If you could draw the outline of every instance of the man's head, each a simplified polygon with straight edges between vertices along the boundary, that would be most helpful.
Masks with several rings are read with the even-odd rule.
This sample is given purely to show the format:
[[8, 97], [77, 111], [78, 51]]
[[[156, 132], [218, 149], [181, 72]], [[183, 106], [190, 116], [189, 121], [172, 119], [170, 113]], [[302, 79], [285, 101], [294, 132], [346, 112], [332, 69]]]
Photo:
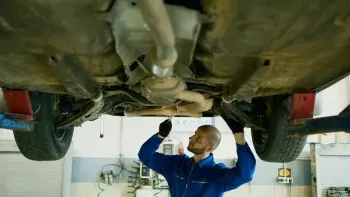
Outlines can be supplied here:
[[208, 153], [208, 154], [212, 152], [217, 148], [220, 143], [221, 139], [221, 135], [219, 131], [216, 127], [209, 125], [204, 125], [202, 126], [201, 126], [196, 130], [194, 135], [189, 138], [189, 144], [187, 148], [188, 150], [196, 155], [205, 154], [203, 153]]

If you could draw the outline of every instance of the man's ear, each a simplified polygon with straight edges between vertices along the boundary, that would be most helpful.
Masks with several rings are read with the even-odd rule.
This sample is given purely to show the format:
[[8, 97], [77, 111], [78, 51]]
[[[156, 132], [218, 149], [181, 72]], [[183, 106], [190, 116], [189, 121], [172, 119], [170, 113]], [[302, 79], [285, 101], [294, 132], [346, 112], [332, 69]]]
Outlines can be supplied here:
[[214, 146], [208, 146], [206, 152], [212, 152], [214, 150]]

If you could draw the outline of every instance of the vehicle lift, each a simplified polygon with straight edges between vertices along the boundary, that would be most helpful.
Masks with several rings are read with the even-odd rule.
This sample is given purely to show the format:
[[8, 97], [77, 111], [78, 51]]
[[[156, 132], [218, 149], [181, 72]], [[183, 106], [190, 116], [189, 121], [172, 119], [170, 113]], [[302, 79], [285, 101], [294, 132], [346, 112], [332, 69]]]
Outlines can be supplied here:
[[[288, 130], [291, 135], [303, 136], [307, 135], [318, 134], [343, 131], [350, 132], [350, 105], [338, 115], [334, 116], [319, 118], [313, 118], [313, 114], [316, 96], [316, 93], [305, 93], [303, 94], [294, 94], [292, 97], [292, 106], [290, 110], [290, 118]], [[35, 121], [32, 106], [30, 99], [29, 92], [26, 90], [16, 90], [2, 89], [8, 108], [8, 112], [0, 112], [0, 128], [2, 128], [19, 131], [25, 131], [29, 132], [34, 130]]]
[[320, 134], [330, 133], [337, 132], [350, 132], [350, 105], [347, 106], [339, 115], [319, 118], [313, 118], [313, 114], [314, 108], [315, 103], [316, 93], [308, 93], [304, 94], [296, 94], [292, 96], [292, 106], [290, 112], [290, 120], [288, 128], [288, 132], [292, 135], [303, 136], [307, 135]]
[[8, 112], [0, 112], [0, 128], [8, 129], [16, 131], [22, 131], [29, 132], [34, 130], [34, 126], [35, 122], [34, 117], [32, 106], [30, 99], [29, 92], [26, 90], [16, 90], [2, 89], [3, 94], [8, 108]]

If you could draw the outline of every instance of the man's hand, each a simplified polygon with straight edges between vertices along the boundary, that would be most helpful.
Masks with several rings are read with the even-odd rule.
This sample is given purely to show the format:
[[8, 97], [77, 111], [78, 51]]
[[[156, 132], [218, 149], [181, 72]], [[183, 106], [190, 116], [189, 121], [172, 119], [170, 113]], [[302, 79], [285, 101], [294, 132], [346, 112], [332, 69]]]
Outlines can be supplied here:
[[226, 123], [229, 127], [233, 134], [240, 133], [244, 133], [244, 125], [241, 123], [237, 121], [230, 118], [228, 118], [224, 116], [221, 117], [225, 120]]
[[168, 119], [164, 121], [160, 124], [159, 129], [158, 137], [162, 138], [162, 139], [166, 138], [169, 134], [172, 128], [172, 124], [170, 119]]
[[234, 137], [237, 144], [244, 145], [246, 144], [245, 137], [243, 132], [239, 133], [234, 134]]
[[223, 118], [227, 124], [234, 135], [236, 143], [241, 145], [245, 145], [246, 143], [244, 135], [244, 125], [241, 123], [237, 121], [223, 116]]
[[244, 125], [241, 123], [231, 119], [228, 124], [231, 129], [231, 130], [234, 135], [235, 140], [237, 144], [244, 145], [246, 144], [244, 133]]

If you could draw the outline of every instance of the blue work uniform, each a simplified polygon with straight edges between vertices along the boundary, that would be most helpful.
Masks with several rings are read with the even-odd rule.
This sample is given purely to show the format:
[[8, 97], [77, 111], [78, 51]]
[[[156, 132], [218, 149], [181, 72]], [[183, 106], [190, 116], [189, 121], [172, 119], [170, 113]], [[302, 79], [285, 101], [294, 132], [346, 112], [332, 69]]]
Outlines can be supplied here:
[[213, 154], [193, 165], [193, 159], [184, 154], [180, 155], [166, 155], [156, 152], [163, 140], [155, 135], [154, 135], [143, 144], [138, 155], [141, 162], [149, 168], [164, 176], [168, 183], [170, 191], [172, 197], [212, 197], [223, 196], [224, 192], [234, 189], [252, 180], [256, 165], [256, 161], [254, 156], [250, 149], [247, 145], [237, 145], [238, 161], [235, 168], [228, 168], [223, 164], [214, 162]]

